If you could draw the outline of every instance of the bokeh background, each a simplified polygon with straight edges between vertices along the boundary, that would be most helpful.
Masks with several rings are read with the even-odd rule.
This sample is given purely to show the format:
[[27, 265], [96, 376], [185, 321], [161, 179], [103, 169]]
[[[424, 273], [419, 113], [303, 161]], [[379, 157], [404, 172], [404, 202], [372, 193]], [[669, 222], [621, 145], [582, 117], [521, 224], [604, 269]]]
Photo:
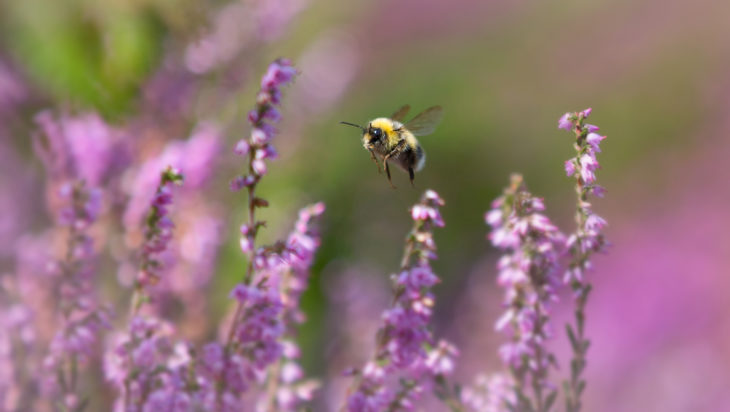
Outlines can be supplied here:
[[[172, 141], [187, 141], [203, 125], [214, 125], [223, 149], [203, 166], [211, 174], [186, 207], [213, 215], [204, 292], [210, 301], [187, 311], [205, 321], [180, 332], [196, 341], [214, 336], [216, 324], [228, 308], [227, 291], [241, 278], [246, 261], [238, 249], [237, 228], [244, 219], [245, 195], [228, 192], [228, 182], [243, 165], [231, 148], [248, 130], [245, 114], [252, 107], [259, 77], [273, 57], [290, 57], [302, 73], [285, 93], [281, 131], [275, 144], [280, 153], [259, 189], [272, 206], [261, 213], [268, 223], [263, 240], [280, 239], [290, 228], [298, 208], [321, 199], [328, 207], [321, 229], [323, 240], [304, 305], [308, 318], [299, 335], [307, 373], [328, 380], [318, 400], [318, 411], [338, 403], [347, 380], [339, 373], [369, 356], [379, 315], [388, 303], [388, 274], [397, 268], [410, 221], [407, 210], [425, 188], [435, 189], [447, 201], [443, 211], [446, 227], [435, 233], [440, 255], [434, 266], [443, 281], [437, 288], [435, 333], [454, 341], [461, 350], [457, 379], [467, 384], [480, 372], [500, 369], [496, 349], [502, 338], [492, 330], [502, 301], [495, 284], [495, 251], [488, 245], [483, 215], [513, 172], [522, 172], [532, 193], [545, 197], [549, 215], [566, 231], [573, 230], [574, 192], [561, 164], [572, 155], [570, 135], [557, 129], [557, 120], [564, 112], [593, 108], [591, 119], [609, 137], [601, 147], [599, 181], [609, 192], [594, 207], [609, 223], [610, 252], [595, 259], [594, 288], [588, 310], [588, 334], [593, 340], [587, 373], [586, 411], [715, 411], [730, 403], [730, 218], [730, 168], [730, 3], [710, 0], [475, 1], [402, 0], [392, 1], [281, 0], [228, 2], [181, 0], [28, 0], [0, 2], [0, 212], [1, 272], [8, 277], [21, 262], [18, 251], [53, 222], [46, 210], [43, 165], [32, 153], [31, 135], [38, 132], [33, 117], [44, 108], [72, 116], [96, 113], [130, 143], [131, 156], [139, 163], [158, 159]], [[415, 112], [438, 103], [445, 108], [445, 118], [435, 134], [421, 139], [429, 157], [412, 190], [405, 174], [396, 170], [393, 191], [359, 144], [358, 133], [337, 123], [342, 120], [361, 123], [390, 113], [407, 102]], [[567, 349], [561, 326], [571, 313], [569, 295], [556, 305], [556, 337], [552, 343], [567, 375]], [[104, 294], [121, 303], [128, 292], [116, 283], [121, 271], [110, 257], [104, 267]], [[101, 236], [114, 246], [114, 236]]]

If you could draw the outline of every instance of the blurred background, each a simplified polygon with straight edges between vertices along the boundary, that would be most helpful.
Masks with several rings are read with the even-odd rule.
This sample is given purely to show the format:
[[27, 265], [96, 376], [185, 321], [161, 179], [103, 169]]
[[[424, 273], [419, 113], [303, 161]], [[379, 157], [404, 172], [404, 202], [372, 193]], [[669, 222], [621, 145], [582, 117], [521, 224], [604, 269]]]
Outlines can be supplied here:
[[[563, 161], [573, 156], [571, 135], [557, 129], [557, 120], [564, 112], [594, 108], [590, 120], [606, 135], [598, 180], [609, 192], [593, 206], [609, 223], [610, 252], [595, 259], [594, 288], [588, 308], [589, 361], [585, 411], [717, 411], [730, 402], [730, 222], [728, 218], [730, 138], [730, 3], [709, 0], [527, 1], [425, 0], [369, 1], [299, 0], [240, 1], [146, 0], [0, 1], [0, 270], [5, 278], [28, 268], [29, 252], [54, 221], [46, 206], [47, 189], [42, 161], [34, 157], [31, 136], [40, 130], [34, 118], [42, 109], [91, 129], [115, 146], [97, 160], [103, 168], [124, 156], [128, 166], [99, 178], [99, 185], [116, 189], [104, 216], [135, 216], [127, 202], [144, 183], [142, 170], [178, 158], [193, 177], [177, 213], [185, 218], [176, 250], [178, 263], [171, 266], [180, 292], [172, 313], [187, 317], [180, 334], [198, 343], [215, 335], [215, 327], [229, 307], [227, 292], [242, 276], [246, 261], [237, 244], [238, 227], [245, 219], [245, 194], [228, 191], [229, 180], [245, 165], [231, 150], [249, 131], [245, 115], [253, 106], [259, 78], [272, 58], [289, 57], [302, 73], [285, 92], [279, 135], [274, 143], [280, 154], [259, 188], [271, 206], [260, 213], [269, 223], [262, 236], [265, 242], [286, 236], [300, 207], [322, 199], [328, 206], [321, 227], [323, 239], [303, 306], [308, 317], [300, 332], [304, 367], [310, 375], [327, 380], [315, 410], [326, 410], [340, 401], [348, 380], [339, 376], [346, 367], [360, 365], [370, 353], [379, 317], [389, 300], [388, 275], [397, 269], [411, 221], [407, 210], [427, 187], [435, 190], [447, 201], [443, 211], [446, 227], [435, 232], [440, 257], [433, 265], [443, 281], [437, 288], [435, 334], [454, 341], [462, 352], [456, 379], [468, 385], [479, 372], [500, 369], [496, 349], [503, 339], [492, 330], [503, 300], [495, 282], [497, 255], [487, 241], [483, 214], [514, 172], [522, 172], [532, 193], [545, 198], [548, 213], [566, 233], [573, 230], [574, 184], [563, 172]], [[438, 103], [446, 112], [436, 134], [420, 138], [429, 158], [412, 189], [404, 172], [394, 171], [395, 190], [379, 175], [354, 130], [337, 124], [342, 120], [358, 123], [389, 114], [407, 102], [414, 113]], [[109, 256], [101, 262], [104, 296], [115, 303], [128, 299], [121, 251], [140, 242], [139, 229], [105, 222], [96, 243]], [[570, 296], [556, 305], [555, 349], [567, 376], [567, 348], [562, 325], [570, 315]], [[95, 146], [87, 140], [79, 150]]]

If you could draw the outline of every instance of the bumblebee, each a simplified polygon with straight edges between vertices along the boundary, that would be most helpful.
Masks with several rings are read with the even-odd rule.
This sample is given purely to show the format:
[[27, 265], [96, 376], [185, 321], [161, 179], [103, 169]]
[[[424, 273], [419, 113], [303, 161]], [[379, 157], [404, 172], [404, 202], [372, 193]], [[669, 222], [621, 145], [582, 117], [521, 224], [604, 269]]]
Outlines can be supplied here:
[[363, 147], [369, 151], [372, 159], [376, 163], [379, 172], [382, 172], [378, 158], [382, 159], [383, 167], [391, 187], [395, 188], [392, 181], [388, 162], [391, 160], [408, 173], [412, 187], [416, 171], [420, 171], [424, 166], [426, 157], [425, 152], [416, 137], [430, 134], [434, 132], [443, 115], [443, 109], [439, 106], [434, 106], [427, 109], [417, 115], [408, 122], [402, 123], [403, 119], [409, 113], [410, 105], [404, 105], [389, 118], [383, 117], [377, 118], [369, 122], [367, 128], [353, 123], [345, 122], [340, 123], [362, 129], [363, 135]]

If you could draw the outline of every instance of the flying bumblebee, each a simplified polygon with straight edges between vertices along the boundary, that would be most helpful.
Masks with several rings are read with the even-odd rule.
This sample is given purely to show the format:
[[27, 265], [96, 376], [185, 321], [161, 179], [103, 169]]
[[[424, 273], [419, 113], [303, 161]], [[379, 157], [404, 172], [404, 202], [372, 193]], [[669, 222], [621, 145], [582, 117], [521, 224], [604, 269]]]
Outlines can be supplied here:
[[384, 169], [391, 187], [395, 188], [392, 182], [388, 162], [392, 160], [408, 173], [412, 186], [414, 181], [414, 173], [421, 170], [425, 163], [425, 153], [415, 136], [423, 136], [433, 133], [443, 114], [441, 106], [433, 106], [420, 113], [408, 122], [402, 123], [403, 119], [410, 110], [410, 105], [404, 105], [389, 118], [381, 117], [369, 122], [367, 128], [359, 125], [347, 122], [339, 122], [343, 124], [359, 128], [363, 131], [363, 146], [370, 152], [372, 160], [377, 164], [379, 173], [381, 169], [377, 157], [382, 159]]

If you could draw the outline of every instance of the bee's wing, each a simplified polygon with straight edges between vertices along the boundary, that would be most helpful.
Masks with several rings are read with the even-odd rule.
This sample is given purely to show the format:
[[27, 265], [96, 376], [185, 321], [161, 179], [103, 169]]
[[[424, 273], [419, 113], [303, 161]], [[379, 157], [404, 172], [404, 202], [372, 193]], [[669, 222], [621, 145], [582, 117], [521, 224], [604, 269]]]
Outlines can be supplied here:
[[397, 121], [402, 122], [404, 117], [406, 116], [410, 109], [410, 105], [406, 104], [398, 109], [391, 117], [391, 119]]
[[406, 123], [405, 126], [410, 132], [417, 136], [422, 136], [430, 134], [434, 132], [437, 125], [441, 120], [443, 116], [443, 111], [441, 106], [435, 106], [427, 109], [420, 113], [415, 117]]

